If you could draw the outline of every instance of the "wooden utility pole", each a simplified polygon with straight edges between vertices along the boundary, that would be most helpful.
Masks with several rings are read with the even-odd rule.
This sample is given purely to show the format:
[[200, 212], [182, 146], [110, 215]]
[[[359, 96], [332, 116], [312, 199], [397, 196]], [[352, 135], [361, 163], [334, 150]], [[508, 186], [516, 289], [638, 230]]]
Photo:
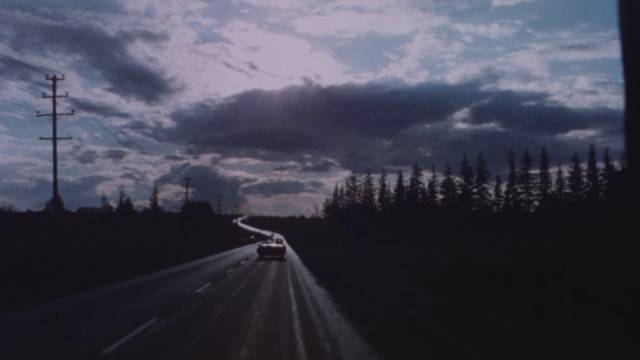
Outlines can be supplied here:
[[59, 76], [54, 74], [55, 75], [46, 75], [45, 79], [52, 82], [52, 94], [48, 95], [43, 92], [42, 94], [42, 98], [47, 99], [51, 99], [52, 103], [52, 112], [47, 114], [40, 113], [39, 111], [36, 111], [36, 117], [51, 117], [52, 121], [52, 137], [40, 137], [40, 140], [48, 140], [52, 141], [53, 176], [52, 189], [52, 204], [54, 207], [62, 204], [58, 189], [58, 165], [57, 146], [59, 140], [70, 140], [72, 137], [58, 137], [57, 132], [57, 121], [59, 116], [69, 116], [74, 115], [74, 111], [72, 110], [66, 113], [59, 113], [57, 110], [57, 98], [67, 98], [68, 94], [66, 91], [64, 95], [57, 95], [57, 89], [58, 81], [62, 81], [65, 80], [64, 74]]
[[186, 177], [182, 180], [184, 180], [185, 186], [185, 204], [188, 204], [190, 200], [189, 198], [190, 194], [190, 189], [191, 179], [190, 177]]

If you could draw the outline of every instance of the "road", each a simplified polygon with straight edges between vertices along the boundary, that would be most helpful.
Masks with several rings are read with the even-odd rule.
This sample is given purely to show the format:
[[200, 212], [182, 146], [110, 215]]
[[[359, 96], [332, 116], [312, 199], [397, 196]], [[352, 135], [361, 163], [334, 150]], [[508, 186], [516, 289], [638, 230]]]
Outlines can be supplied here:
[[[255, 244], [251, 244], [136, 279], [54, 302], [26, 313], [0, 318], [0, 359], [278, 359], [375, 359], [379, 357], [354, 329], [336, 307], [328, 293], [320, 287], [293, 249], [289, 247], [286, 260], [258, 260]], [[234, 223], [248, 230], [270, 235], [268, 231], [250, 227], [238, 219]]]

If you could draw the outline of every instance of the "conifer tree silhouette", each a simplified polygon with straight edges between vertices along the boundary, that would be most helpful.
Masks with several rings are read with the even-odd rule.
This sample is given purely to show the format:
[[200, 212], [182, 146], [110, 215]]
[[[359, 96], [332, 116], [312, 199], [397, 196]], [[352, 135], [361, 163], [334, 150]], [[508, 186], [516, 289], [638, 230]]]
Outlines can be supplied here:
[[470, 164], [468, 158], [467, 153], [464, 153], [463, 158], [460, 164], [459, 183], [458, 190], [459, 188], [460, 205], [465, 209], [471, 209], [473, 205], [474, 171], [473, 173], [473, 168]]
[[600, 175], [600, 171], [597, 164], [597, 156], [596, 152], [595, 145], [591, 144], [588, 150], [588, 154], [586, 174], [586, 185], [585, 183], [586, 199], [587, 201], [592, 204], [596, 202], [600, 199], [601, 190]]
[[517, 177], [516, 166], [515, 153], [511, 149], [507, 156], [507, 161], [508, 171], [506, 188], [504, 194], [504, 202], [503, 207], [505, 210], [512, 211], [517, 208]]
[[446, 163], [445, 168], [443, 175], [443, 179], [441, 183], [441, 204], [445, 207], [453, 207], [457, 205], [458, 195], [457, 187], [455, 182], [452, 177], [450, 165]]
[[392, 205], [395, 212], [399, 212], [404, 211], [406, 202], [406, 188], [404, 180], [404, 176], [402, 170], [399, 170], [397, 176], [395, 185], [393, 193], [393, 203]]
[[585, 186], [584, 183], [582, 163], [578, 154], [575, 152], [571, 159], [571, 165], [569, 170], [568, 187], [574, 202], [582, 202], [584, 194], [584, 190]]
[[545, 147], [543, 147], [540, 153], [539, 160], [538, 188], [538, 200], [539, 206], [544, 207], [548, 206], [550, 202], [550, 198], [552, 183], [549, 166], [549, 156], [547, 152]]
[[482, 153], [480, 152], [477, 157], [476, 161], [475, 172], [473, 195], [474, 195], [474, 208], [481, 210], [487, 210], [491, 205], [489, 199], [490, 194], [489, 187], [489, 172], [487, 163]]
[[378, 207], [380, 214], [385, 215], [389, 213], [391, 197], [389, 185], [387, 182], [387, 172], [385, 168], [383, 168], [379, 177], [377, 201]]
[[438, 193], [437, 195], [438, 182], [438, 178], [435, 166], [432, 166], [431, 171], [431, 175], [428, 181], [426, 191], [426, 195], [425, 202], [427, 206], [432, 208], [437, 206], [437, 202]]

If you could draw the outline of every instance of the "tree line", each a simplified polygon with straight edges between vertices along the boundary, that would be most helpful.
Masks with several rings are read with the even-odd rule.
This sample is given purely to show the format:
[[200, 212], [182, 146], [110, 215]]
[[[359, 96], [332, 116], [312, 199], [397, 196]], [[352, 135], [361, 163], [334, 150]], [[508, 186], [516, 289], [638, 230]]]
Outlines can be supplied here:
[[532, 213], [564, 205], [593, 205], [606, 200], [609, 196], [616, 173], [625, 169], [624, 159], [617, 167], [611, 159], [609, 148], [605, 148], [599, 164], [596, 148], [593, 144], [588, 147], [586, 166], [578, 154], [574, 153], [567, 168], [560, 162], [552, 170], [550, 156], [544, 146], [535, 158], [527, 149], [518, 158], [512, 149], [507, 154], [507, 172], [505, 178], [499, 175], [491, 177], [487, 161], [482, 153], [478, 153], [473, 164], [465, 152], [455, 173], [447, 163], [440, 174], [433, 165], [427, 178], [418, 162], [414, 162], [407, 180], [402, 170], [397, 170], [395, 182], [389, 181], [387, 170], [383, 168], [376, 180], [370, 168], [362, 174], [351, 173], [342, 184], [336, 184], [332, 194], [323, 204], [323, 215], [330, 219], [398, 215], [438, 210], [449, 210], [498, 213], [510, 212], [517, 213]]

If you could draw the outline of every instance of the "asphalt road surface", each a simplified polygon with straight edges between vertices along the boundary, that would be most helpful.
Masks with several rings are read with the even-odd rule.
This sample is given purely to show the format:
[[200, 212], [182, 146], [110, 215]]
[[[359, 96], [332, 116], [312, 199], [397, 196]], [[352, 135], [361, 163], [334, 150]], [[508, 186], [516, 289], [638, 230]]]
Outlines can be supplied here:
[[[0, 359], [276, 359], [375, 359], [379, 357], [354, 329], [336, 307], [327, 292], [319, 286], [293, 249], [288, 248], [286, 260], [259, 260], [256, 253], [256, 244], [251, 244], [193, 262], [112, 286], [54, 302], [23, 314], [3, 315], [0, 319]], [[270, 235], [268, 231], [251, 228], [238, 219], [235, 223], [248, 230]]]

